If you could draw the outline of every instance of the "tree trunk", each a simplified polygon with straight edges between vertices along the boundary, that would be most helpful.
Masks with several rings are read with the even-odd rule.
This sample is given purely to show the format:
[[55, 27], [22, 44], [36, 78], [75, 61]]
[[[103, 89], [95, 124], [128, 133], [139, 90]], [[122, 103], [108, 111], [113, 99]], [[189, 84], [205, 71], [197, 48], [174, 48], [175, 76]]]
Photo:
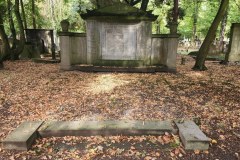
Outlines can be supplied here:
[[24, 26], [24, 29], [27, 29], [27, 24], [25, 12], [24, 7], [23, 0], [20, 0], [21, 7], [22, 15], [23, 22]]
[[140, 9], [144, 11], [148, 10], [147, 9], [147, 5], [148, 7], [149, 0], [142, 0], [141, 8]]
[[193, 29], [192, 42], [194, 42], [196, 40], [197, 34], [196, 35], [197, 31], [197, 24], [198, 18], [199, 4], [199, 0], [194, 0], [194, 6], [193, 21]]
[[1, 53], [0, 58], [0, 63], [1, 67], [0, 68], [3, 67], [3, 61], [6, 57], [7, 56], [10, 54], [10, 47], [7, 35], [5, 31], [3, 20], [3, 13], [1, 13], [0, 16], [0, 36], [2, 40], [3, 49], [3, 53]]
[[228, 15], [228, 11], [226, 11], [226, 12], [223, 19], [222, 19], [220, 31], [219, 44], [221, 46], [219, 46], [222, 53], [224, 52], [224, 37], [227, 24]]
[[36, 20], [35, 7], [35, 0], [30, 1], [32, 2], [32, 21], [33, 29], [36, 29]]
[[201, 46], [199, 50], [199, 52], [197, 56], [195, 64], [193, 68], [195, 70], [205, 70], [208, 68], [205, 65], [205, 60], [207, 56], [210, 46], [212, 43], [216, 35], [217, 27], [218, 29], [219, 24], [223, 18], [227, 9], [229, 4], [229, 0], [222, 0], [217, 14], [214, 20], [211, 25], [210, 29], [208, 31], [207, 35], [204, 40], [202, 45]]
[[[13, 19], [12, 14], [12, 6], [13, 6], [10, 0], [7, 0], [7, 8], [8, 14], [9, 24], [11, 32], [12, 42], [11, 50], [15, 50], [16, 49], [17, 41], [16, 36], [16, 32]], [[13, 57], [15, 57], [14, 52], [11, 52], [11, 60], [12, 60], [16, 59]]]
[[24, 29], [21, 17], [19, 10], [19, 0], [15, 0], [15, 14], [17, 22], [19, 28], [20, 36], [20, 41], [16, 49], [16, 50], [13, 51], [15, 56], [14, 55], [15, 60], [18, 59], [19, 54], [23, 51], [26, 39], [25, 41], [25, 38]]
[[52, 26], [54, 30], [56, 26], [55, 14], [54, 10], [56, 9], [54, 7], [55, 5], [53, 0], [50, 1], [51, 5], [51, 12], [52, 22]]
[[140, 0], [131, 0], [130, 3], [131, 6], [133, 6], [139, 3], [140, 2], [142, 1]]
[[177, 24], [178, 22], [178, 15], [179, 9], [178, 11], [179, 5], [179, 0], [174, 0], [174, 4], [173, 13], [173, 22]]

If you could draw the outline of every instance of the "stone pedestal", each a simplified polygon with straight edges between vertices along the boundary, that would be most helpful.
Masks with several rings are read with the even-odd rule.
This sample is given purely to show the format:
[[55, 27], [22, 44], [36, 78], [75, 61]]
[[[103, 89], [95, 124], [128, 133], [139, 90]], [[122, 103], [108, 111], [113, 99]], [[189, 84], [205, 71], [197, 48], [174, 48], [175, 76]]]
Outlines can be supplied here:
[[140, 64], [145, 65], [150, 65], [151, 41], [151, 22], [144, 21], [127, 23], [117, 22], [112, 23], [112, 22], [99, 21], [95, 20], [87, 20], [87, 64], [100, 65], [112, 66], [110, 65], [119, 66], [124, 66], [128, 64], [134, 66], [134, 65], [139, 66]]
[[226, 56], [226, 60], [230, 62], [239, 62], [240, 60], [240, 23], [233, 23], [231, 29], [231, 34], [229, 48], [229, 52]]
[[178, 43], [178, 39], [179, 35], [177, 34], [154, 34], [156, 35], [152, 35], [152, 50], [151, 61], [151, 65], [161, 65], [165, 66], [169, 69], [174, 70], [176, 70], [176, 60]]
[[60, 69], [65, 70], [72, 70], [72, 65], [79, 64], [86, 64], [87, 62], [87, 51], [86, 46], [87, 48], [86, 39], [86, 34], [79, 33], [65, 32], [59, 32], [58, 34], [60, 39], [61, 57]]

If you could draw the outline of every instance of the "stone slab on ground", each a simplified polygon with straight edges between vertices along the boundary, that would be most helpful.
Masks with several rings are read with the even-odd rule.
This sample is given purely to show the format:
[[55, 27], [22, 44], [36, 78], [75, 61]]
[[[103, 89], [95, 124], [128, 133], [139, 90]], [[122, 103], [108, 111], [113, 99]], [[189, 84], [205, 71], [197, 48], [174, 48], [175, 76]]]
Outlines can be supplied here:
[[173, 127], [171, 123], [171, 121], [123, 121], [125, 120], [117, 121], [113, 121], [110, 120], [106, 121], [48, 121], [43, 124], [39, 130], [39, 134], [43, 137], [50, 137], [54, 136], [58, 137], [69, 136], [91, 136], [100, 135], [104, 136], [125, 135], [161, 135], [165, 133], [166, 132], [171, 132], [173, 131]]
[[38, 128], [42, 125], [43, 121], [26, 121], [28, 122], [23, 122], [20, 126], [13, 131], [2, 141], [3, 147], [5, 149], [10, 149], [21, 150], [25, 151], [29, 150], [31, 146], [34, 142], [38, 136], [37, 132]]
[[179, 135], [184, 146], [186, 150], [208, 150], [209, 146], [210, 139], [206, 136], [194, 122], [190, 120], [184, 121], [182, 122], [178, 120], [175, 121], [175, 122], [179, 130]]

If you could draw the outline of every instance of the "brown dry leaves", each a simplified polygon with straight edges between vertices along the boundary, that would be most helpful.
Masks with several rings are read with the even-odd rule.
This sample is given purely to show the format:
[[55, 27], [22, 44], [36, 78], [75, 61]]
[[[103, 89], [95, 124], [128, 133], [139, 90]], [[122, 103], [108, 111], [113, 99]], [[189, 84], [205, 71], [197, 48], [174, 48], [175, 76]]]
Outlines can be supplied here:
[[[239, 149], [239, 145], [235, 144], [239, 141], [240, 127], [239, 128], [240, 117], [240, 71], [239, 66], [223, 66], [216, 63], [206, 62], [209, 70], [202, 72], [192, 71], [191, 68], [195, 62], [189, 57], [187, 57], [186, 66], [178, 65], [178, 74], [165, 73], [145, 74], [105, 73], [85, 73], [76, 71], [64, 72], [59, 70], [58, 64], [38, 64], [28, 61], [5, 62], [5, 69], [0, 71], [0, 77], [1, 81], [0, 88], [0, 138], [2, 139], [22, 122], [28, 120], [93, 120], [116, 119], [156, 120], [199, 117], [201, 120], [201, 128], [210, 138], [214, 139], [218, 142], [210, 152], [217, 157], [222, 150], [224, 154], [234, 155]], [[112, 148], [112, 152], [122, 155], [125, 151]], [[147, 159], [155, 154], [164, 156], [164, 153], [158, 151], [152, 155], [146, 155]], [[177, 157], [186, 156], [181, 151]], [[179, 151], [171, 150], [174, 155]], [[164, 144], [167, 140], [161, 139]], [[170, 152], [165, 154], [171, 157]], [[139, 143], [142, 138], [138, 138]], [[0, 150], [0, 155], [4, 153]], [[5, 156], [9, 152], [4, 152]]]

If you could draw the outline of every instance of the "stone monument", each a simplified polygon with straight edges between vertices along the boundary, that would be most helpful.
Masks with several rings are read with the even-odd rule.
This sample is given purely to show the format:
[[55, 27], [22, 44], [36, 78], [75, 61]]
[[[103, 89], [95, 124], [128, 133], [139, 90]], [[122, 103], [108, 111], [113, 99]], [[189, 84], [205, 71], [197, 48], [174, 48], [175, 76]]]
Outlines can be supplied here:
[[68, 32], [59, 32], [60, 39], [61, 57], [61, 69], [66, 70], [70, 70], [74, 69], [76, 65], [83, 65], [103, 67], [103, 66], [114, 67], [130, 67], [147, 68], [155, 66], [156, 67], [171, 71], [176, 69], [176, 58], [178, 39], [178, 34], [152, 35], [152, 22], [156, 20], [157, 16], [148, 11], [147, 12], [123, 3], [114, 3], [114, 4], [90, 11], [80, 16], [86, 21], [87, 29], [86, 35], [84, 34]]
[[231, 29], [231, 34], [229, 46], [229, 51], [226, 55], [226, 56], [225, 60], [230, 62], [240, 62], [240, 23], [233, 23]]

